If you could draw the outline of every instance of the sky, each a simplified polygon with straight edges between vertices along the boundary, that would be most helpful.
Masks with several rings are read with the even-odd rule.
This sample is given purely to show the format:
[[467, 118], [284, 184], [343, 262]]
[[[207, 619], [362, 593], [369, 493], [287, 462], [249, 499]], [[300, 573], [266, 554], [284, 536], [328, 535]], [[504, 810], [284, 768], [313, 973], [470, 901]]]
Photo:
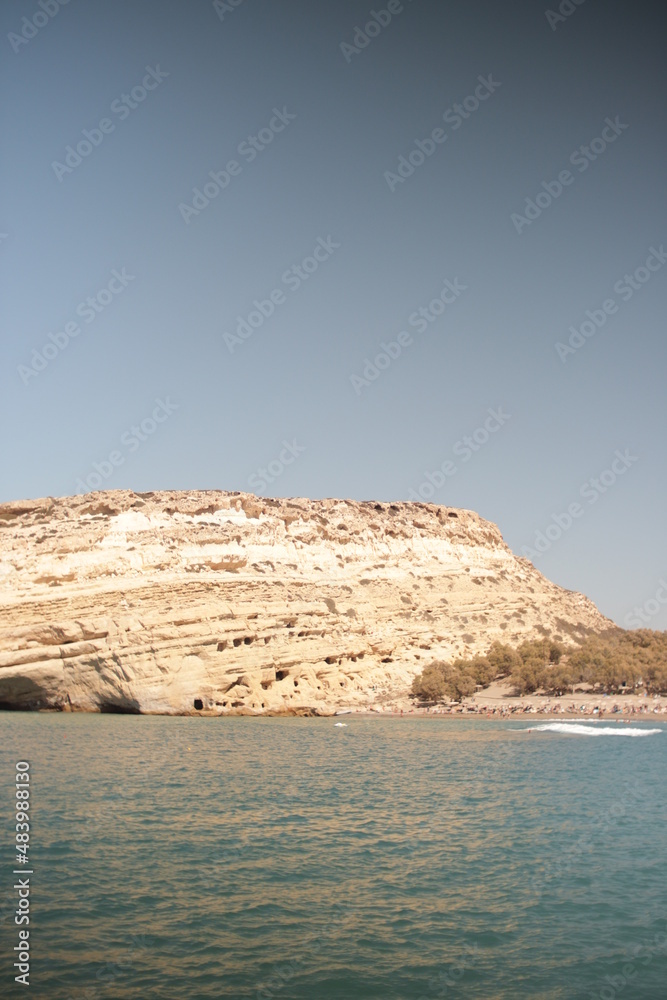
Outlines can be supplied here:
[[667, 629], [666, 412], [665, 12], [650, 2], [490, 2], [311, 0], [5, 0], [0, 11], [3, 185], [0, 212], [3, 461], [0, 467], [0, 501], [80, 493], [96, 489], [223, 489], [266, 495], [424, 501], [475, 510], [499, 526], [508, 544], [561, 586], [584, 593], [620, 625]]

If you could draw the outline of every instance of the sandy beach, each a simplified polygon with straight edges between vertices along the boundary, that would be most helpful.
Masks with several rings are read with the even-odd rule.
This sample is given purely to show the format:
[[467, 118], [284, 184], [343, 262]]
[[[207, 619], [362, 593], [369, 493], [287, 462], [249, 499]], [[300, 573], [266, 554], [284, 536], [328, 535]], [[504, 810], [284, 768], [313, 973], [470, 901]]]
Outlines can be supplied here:
[[557, 697], [536, 694], [518, 697], [510, 694], [511, 688], [507, 685], [495, 684], [460, 703], [440, 704], [427, 706], [408, 696], [385, 699], [381, 698], [363, 708], [357, 706], [342, 710], [336, 714], [424, 715], [471, 716], [496, 718], [501, 717], [538, 715], [549, 718], [602, 718], [635, 719], [667, 717], [667, 699], [663, 696], [630, 694], [610, 695], [578, 691], [574, 694]]

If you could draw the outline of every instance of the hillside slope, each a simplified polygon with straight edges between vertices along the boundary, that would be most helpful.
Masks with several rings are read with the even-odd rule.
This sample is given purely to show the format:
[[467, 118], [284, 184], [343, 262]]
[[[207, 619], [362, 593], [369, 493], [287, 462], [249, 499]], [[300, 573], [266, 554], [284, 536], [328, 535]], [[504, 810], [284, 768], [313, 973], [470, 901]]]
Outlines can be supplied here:
[[406, 691], [413, 677], [431, 660], [486, 650], [494, 639], [512, 643], [545, 634], [569, 637], [614, 627], [585, 596], [558, 588], [506, 546], [497, 527], [472, 512], [427, 504], [259, 498], [249, 494], [212, 491], [144, 493], [109, 491], [73, 497], [0, 504], [0, 703], [5, 707], [178, 714], [282, 711], [330, 713], [342, 707], [363, 707], [375, 698]]

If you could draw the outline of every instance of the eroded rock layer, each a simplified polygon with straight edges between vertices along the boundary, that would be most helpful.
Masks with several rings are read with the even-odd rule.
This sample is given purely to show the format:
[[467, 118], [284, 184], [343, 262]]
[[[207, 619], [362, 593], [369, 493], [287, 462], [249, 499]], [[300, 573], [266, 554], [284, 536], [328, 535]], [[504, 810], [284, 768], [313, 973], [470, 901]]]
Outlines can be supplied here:
[[177, 714], [255, 712], [333, 712], [342, 707], [363, 707], [407, 691], [414, 676], [430, 661], [486, 650], [494, 638], [512, 643], [546, 634], [564, 638], [614, 627], [587, 598], [554, 585], [506, 546], [497, 527], [474, 513], [430, 504], [258, 498], [249, 494], [212, 491], [143, 493], [112, 491], [66, 498], [0, 504], [0, 703], [3, 707]]

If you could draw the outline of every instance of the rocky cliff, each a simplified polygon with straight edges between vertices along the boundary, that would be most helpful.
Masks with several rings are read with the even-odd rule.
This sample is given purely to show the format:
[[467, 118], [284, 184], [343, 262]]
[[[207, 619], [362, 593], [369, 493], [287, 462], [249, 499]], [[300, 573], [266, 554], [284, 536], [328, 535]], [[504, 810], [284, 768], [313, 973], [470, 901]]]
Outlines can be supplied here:
[[66, 498], [0, 504], [0, 703], [1, 707], [181, 714], [196, 713], [333, 712], [342, 707], [367, 707], [406, 692], [414, 675], [433, 659], [486, 650], [494, 639], [513, 643], [546, 634], [564, 638], [613, 627], [586, 597], [551, 584], [527, 561], [512, 554], [496, 526], [472, 512], [427, 504], [294, 499], [270, 500], [243, 493], [110, 491]]

